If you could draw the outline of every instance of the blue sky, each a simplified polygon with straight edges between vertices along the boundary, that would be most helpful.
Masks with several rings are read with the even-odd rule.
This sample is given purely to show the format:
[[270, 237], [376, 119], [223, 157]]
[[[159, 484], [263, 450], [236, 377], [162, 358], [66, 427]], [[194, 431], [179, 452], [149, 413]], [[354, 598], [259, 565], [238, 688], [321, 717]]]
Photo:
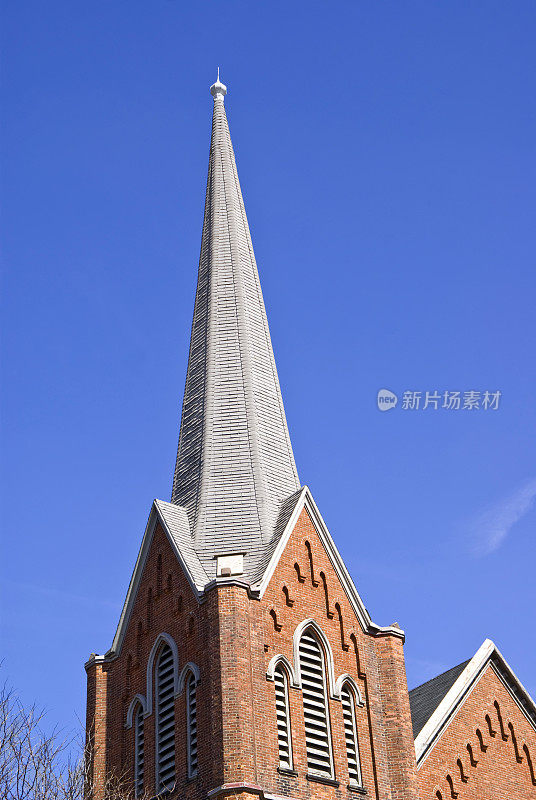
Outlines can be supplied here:
[[[527, 687], [536, 695], [536, 655], [531, 632], [536, 598], [534, 575], [536, 508], [534, 327], [535, 323], [535, 7], [533, 2], [270, 2], [231, 2], [3, 0], [3, 423], [2, 653], [5, 673], [27, 700], [46, 706], [51, 720], [70, 729], [85, 712], [84, 660], [109, 648], [153, 497], [169, 499], [184, 381], [200, 241], [212, 106], [209, 90], [218, 66], [229, 89], [226, 105], [259, 268], [295, 454], [302, 482], [309, 485], [375, 622], [403, 626], [410, 687], [471, 656], [487, 636], [494, 639]], [[375, 396], [381, 387], [394, 391], [501, 391], [498, 410], [403, 409], [379, 413]]]

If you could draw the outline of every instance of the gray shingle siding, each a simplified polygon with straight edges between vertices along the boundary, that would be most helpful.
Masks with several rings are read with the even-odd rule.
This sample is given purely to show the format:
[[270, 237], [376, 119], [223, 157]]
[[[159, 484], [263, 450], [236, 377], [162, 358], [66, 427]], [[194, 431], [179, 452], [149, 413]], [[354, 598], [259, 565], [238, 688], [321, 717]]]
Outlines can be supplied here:
[[215, 95], [202, 242], [188, 366], [171, 503], [184, 508], [188, 518], [190, 535], [200, 562], [211, 579], [215, 574], [214, 554], [244, 551], [244, 577], [257, 575], [259, 563], [266, 563], [266, 548], [271, 546], [286, 502], [300, 487], [287, 426], [261, 289], [224, 106], [223, 93], [216, 90]]

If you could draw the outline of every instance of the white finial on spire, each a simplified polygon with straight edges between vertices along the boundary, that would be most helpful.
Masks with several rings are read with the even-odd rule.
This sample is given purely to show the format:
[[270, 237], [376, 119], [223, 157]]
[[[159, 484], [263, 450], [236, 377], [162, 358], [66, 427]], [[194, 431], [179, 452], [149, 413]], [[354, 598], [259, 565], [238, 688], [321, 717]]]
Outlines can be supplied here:
[[215, 100], [218, 95], [222, 95], [222, 99], [227, 92], [227, 88], [224, 84], [220, 82], [220, 69], [218, 66], [217, 71], [217, 81], [210, 87], [210, 91]]
[[289, 437], [258, 274], [224, 106], [225, 86], [219, 80], [210, 88], [214, 97], [208, 176], [197, 288], [191, 332], [191, 342], [171, 503], [186, 511], [192, 545], [185, 543], [180, 547], [193, 547], [207, 576], [216, 577], [216, 554], [244, 553], [244, 576], [254, 584], [271, 552], [270, 545], [296, 502], [300, 486]]

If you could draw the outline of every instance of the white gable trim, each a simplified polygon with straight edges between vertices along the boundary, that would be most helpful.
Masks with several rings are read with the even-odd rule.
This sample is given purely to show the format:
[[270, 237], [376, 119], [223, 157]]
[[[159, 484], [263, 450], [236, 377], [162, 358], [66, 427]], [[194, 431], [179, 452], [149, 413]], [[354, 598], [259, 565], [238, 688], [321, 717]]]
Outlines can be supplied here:
[[404, 638], [404, 632], [397, 627], [385, 627], [379, 626], [372, 622], [371, 618], [362, 601], [351, 577], [322, 517], [308, 487], [304, 486], [284, 531], [273, 554], [261, 580], [255, 588], [259, 593], [261, 599], [268, 586], [281, 556], [287, 544], [291, 534], [303, 509], [306, 509], [339, 579], [354, 610], [363, 630], [374, 635], [383, 635], [390, 634]]
[[490, 639], [486, 639], [482, 645], [464, 669], [415, 739], [416, 758], [418, 767], [422, 764], [428, 754], [436, 743], [450, 720], [457, 712], [470, 692], [479, 680], [490, 661], [493, 669], [512, 696], [532, 726], [536, 729], [536, 704], [495, 645]]
[[[383, 627], [373, 623], [361, 599], [338, 550], [316, 505], [308, 487], [304, 486], [289, 520], [260, 582], [254, 586], [240, 582], [257, 597], [262, 598], [301, 512], [305, 508], [309, 514], [319, 537], [364, 631], [374, 636], [393, 635], [404, 638], [404, 632], [397, 627], [387, 626]], [[187, 562], [175, 542], [164, 516], [159, 509], [156, 499], [152, 506], [117, 628], [110, 650], [105, 655], [106, 660], [113, 659], [119, 655], [138, 590], [157, 522], [161, 525], [198, 602], [201, 602], [204, 592], [217, 583], [213, 580], [205, 585], [197, 585]], [[232, 578], [217, 579], [218, 585]]]
[[166, 522], [158, 508], [157, 502], [153, 501], [147, 524], [129, 586], [117, 628], [110, 650], [106, 654], [106, 658], [113, 658], [119, 655], [134, 603], [137, 595], [143, 572], [154, 534], [157, 522], [160, 522], [169, 542], [198, 601], [204, 588], [196, 586], [186, 562], [177, 548]]

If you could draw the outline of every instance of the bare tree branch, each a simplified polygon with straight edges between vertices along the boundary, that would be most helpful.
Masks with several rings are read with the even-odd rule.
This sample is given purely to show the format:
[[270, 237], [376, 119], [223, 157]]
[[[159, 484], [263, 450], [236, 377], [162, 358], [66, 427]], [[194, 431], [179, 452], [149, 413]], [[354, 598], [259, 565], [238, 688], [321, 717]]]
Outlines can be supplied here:
[[92, 786], [89, 766], [94, 755], [82, 741], [82, 736], [63, 737], [57, 727], [50, 733], [45, 732], [43, 724], [44, 714], [34, 705], [28, 709], [23, 706], [13, 689], [4, 684], [0, 689], [0, 799], [5, 800], [88, 800], [97, 795], [110, 800], [133, 800], [132, 781], [125, 775], [108, 775], [103, 786]]

